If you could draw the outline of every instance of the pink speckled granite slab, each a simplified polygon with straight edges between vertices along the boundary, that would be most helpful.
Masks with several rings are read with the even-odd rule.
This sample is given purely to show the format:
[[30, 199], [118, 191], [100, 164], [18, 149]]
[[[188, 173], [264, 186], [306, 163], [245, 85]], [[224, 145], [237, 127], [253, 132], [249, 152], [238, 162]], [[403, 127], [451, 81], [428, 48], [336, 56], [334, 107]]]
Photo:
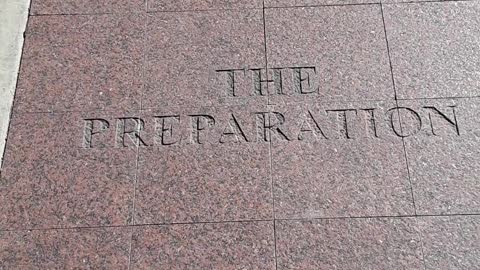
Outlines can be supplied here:
[[144, 269], [187, 270], [210, 269], [308, 270], [337, 269], [366, 270], [473, 270], [479, 265], [480, 163], [479, 26], [479, 1], [279, 0], [202, 0], [196, 1], [126, 0], [32, 0], [17, 88], [0, 177], [0, 269]]

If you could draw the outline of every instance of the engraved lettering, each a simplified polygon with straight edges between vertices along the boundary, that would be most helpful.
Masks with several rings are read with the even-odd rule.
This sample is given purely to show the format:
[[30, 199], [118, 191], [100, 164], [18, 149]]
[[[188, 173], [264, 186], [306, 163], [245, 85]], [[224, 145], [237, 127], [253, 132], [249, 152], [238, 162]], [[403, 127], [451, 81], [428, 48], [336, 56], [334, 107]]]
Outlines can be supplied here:
[[325, 135], [323, 131], [311, 112], [312, 111], [306, 111], [308, 112], [304, 114], [304, 119], [302, 122], [298, 136], [298, 140], [305, 140], [305, 136], [308, 136], [308, 134], [313, 134], [315, 138], [322, 137], [325, 139], [328, 139], [326, 135]]
[[203, 138], [202, 137], [202, 131], [206, 130], [207, 128], [212, 127], [215, 125], [215, 120], [212, 116], [208, 115], [190, 115], [191, 119], [192, 129], [191, 138], [191, 142], [195, 144], [203, 144], [205, 139]]
[[318, 83], [316, 80], [316, 67], [296, 67], [291, 69], [293, 69], [294, 91], [300, 94], [307, 94], [318, 93], [319, 89]]
[[225, 73], [226, 77], [227, 87], [226, 92], [227, 96], [229, 96], [233, 97], [237, 96], [236, 85], [237, 87], [236, 80], [236, 72], [242, 72], [244, 77], [245, 75], [245, 70], [243, 69], [231, 69], [229, 70], [216, 70], [217, 73]]
[[[93, 148], [93, 136], [97, 134], [101, 133], [105, 131], [110, 127], [110, 123], [107, 120], [98, 118], [94, 118], [92, 119], [84, 119], [85, 123], [84, 127], [83, 146], [85, 148]], [[95, 123], [98, 123], [99, 127], [97, 128]]]
[[268, 83], [273, 82], [273, 80], [264, 79], [263, 76], [262, 76], [265, 70], [263, 69], [251, 69], [253, 78], [253, 85], [254, 91], [253, 95], [256, 96], [264, 96], [268, 94], [267, 90], [268, 88]]
[[[403, 138], [412, 136], [416, 134], [421, 131], [422, 125], [422, 120], [420, 116], [417, 112], [410, 108], [404, 107], [397, 107], [389, 110], [387, 112], [390, 116], [390, 125], [396, 135]], [[413, 131], [405, 133], [405, 129], [412, 126], [410, 125], [407, 127], [406, 123], [407, 119], [402, 119], [400, 116], [400, 110], [404, 110], [406, 112], [410, 115], [409, 119], [413, 117], [413, 119], [416, 123], [414, 125]], [[393, 115], [397, 115], [399, 117], [398, 121], [400, 124], [400, 130], [399, 132], [396, 126], [393, 116]]]
[[375, 115], [375, 109], [371, 108], [372, 109], [359, 109], [365, 113], [366, 120], [365, 125], [366, 123], [366, 131], [367, 135], [371, 133], [372, 133], [373, 137], [374, 137], [378, 138], [376, 122]]
[[[238, 97], [244, 95], [248, 95], [245, 91], [252, 91], [250, 96], [265, 96], [269, 94], [278, 95], [287, 95], [290, 91], [294, 94], [304, 95], [307, 94], [318, 94], [319, 90], [319, 84], [316, 67], [277, 67], [267, 69], [263, 68], [239, 69], [227, 69], [215, 70], [215, 72], [221, 76], [222, 86], [225, 95], [229, 97]], [[247, 86], [247, 81], [252, 84], [252, 90], [246, 90], [251, 86]], [[247, 71], [250, 73], [247, 77]]]
[[[432, 111], [437, 115], [439, 116], [449, 124], [455, 129], [456, 134], [460, 136], [460, 132], [456, 116], [455, 109], [456, 106], [447, 106], [452, 109], [452, 111], [453, 117], [452, 115], [453, 120], [447, 116], [435, 107], [431, 106], [425, 106], [422, 108], [428, 109]], [[432, 117], [432, 115], [430, 112], [428, 113], [430, 124], [431, 130], [433, 135], [436, 136], [435, 130]]]
[[[144, 128], [145, 123], [143, 119], [135, 117], [128, 117], [126, 118], [121, 118], [117, 119], [116, 138], [116, 147], [127, 147], [126, 137], [130, 138], [131, 141], [137, 146], [148, 146], [140, 136], [141, 132]], [[134, 124], [130, 128], [128, 126]]]
[[180, 115], [173, 115], [171, 116], [154, 116], [155, 120], [155, 144], [166, 145], [173, 145], [179, 142], [180, 138], [179, 135], [176, 139], [174, 126], [180, 123]]
[[[460, 136], [459, 120], [457, 116], [457, 106], [447, 106], [443, 108], [435, 106], [423, 106], [418, 110], [406, 107], [396, 107], [386, 110], [384, 117], [378, 117], [380, 111], [385, 109], [372, 107], [353, 109], [323, 109], [318, 111], [306, 110], [295, 115], [275, 111], [250, 113], [250, 119], [240, 119], [234, 111], [222, 116], [220, 121], [208, 114], [167, 115], [151, 116], [151, 120], [147, 121], [137, 117], [116, 118], [116, 130], [107, 131], [110, 127], [109, 121], [99, 118], [83, 119], [84, 128], [82, 136], [82, 147], [87, 148], [103, 147], [107, 139], [107, 135], [112, 136], [112, 147], [147, 146], [151, 145], [162, 146], [215, 143], [261, 143], [277, 141], [282, 142], [315, 140], [348, 140], [356, 138], [370, 139], [381, 138], [385, 127], [398, 137], [404, 138], [420, 134], [438, 136], [446, 135], [447, 132]], [[145, 130], [146, 123], [152, 123], [152, 127]], [[190, 122], [183, 120], [185, 116], [190, 117]], [[424, 126], [425, 121], [429, 121], [429, 126]], [[142, 139], [148, 137], [148, 141]], [[255, 125], [252, 130], [251, 124]], [[249, 125], [245, 126], [248, 121]]]
[[231, 114], [231, 116], [226, 126], [223, 131], [220, 139], [220, 143], [225, 143], [232, 140], [233, 138], [233, 142], [238, 143], [242, 141], [248, 142], [248, 140], [239, 123], [234, 114]]
[[285, 122], [285, 118], [284, 115], [278, 112], [260, 112], [256, 113], [257, 133], [257, 141], [270, 142], [272, 137], [272, 133], [275, 134], [282, 140], [291, 141], [287, 136], [280, 128]]
[[272, 68], [271, 70], [273, 75], [274, 91], [274, 93], [279, 95], [283, 95], [285, 94], [283, 88], [284, 90], [283, 79], [283, 74], [282, 72], [283, 68]]
[[355, 116], [356, 115], [358, 114], [356, 109], [339, 109], [335, 110], [327, 110], [326, 109], [327, 113], [332, 112], [336, 113], [339, 118], [337, 124], [338, 122], [338, 127], [340, 131], [340, 133], [344, 134], [345, 138], [348, 139], [352, 139], [351, 135], [349, 131], [349, 123], [347, 113], [350, 112], [355, 112]]

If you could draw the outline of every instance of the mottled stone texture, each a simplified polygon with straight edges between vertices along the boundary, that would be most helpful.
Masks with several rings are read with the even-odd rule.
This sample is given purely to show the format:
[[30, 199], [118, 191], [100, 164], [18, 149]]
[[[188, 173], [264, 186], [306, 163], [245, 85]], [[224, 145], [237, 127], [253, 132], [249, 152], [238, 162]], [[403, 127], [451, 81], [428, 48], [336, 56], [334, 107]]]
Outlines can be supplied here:
[[129, 255], [129, 247], [128, 243], [131, 235], [129, 228], [100, 228], [96, 229], [85, 229], [34, 231], [0, 231], [0, 269], [84, 269], [119, 269], [124, 270], [128, 269]]
[[137, 191], [136, 223], [190, 222], [199, 221], [219, 221], [272, 218], [271, 191], [271, 184], [268, 174], [268, 146], [239, 146], [234, 145], [230, 146], [217, 146], [213, 149], [205, 146], [187, 146], [182, 148], [174, 147], [160, 151], [140, 151], [140, 173]]
[[309, 88], [310, 94], [299, 95], [295, 89], [286, 83], [284, 86], [286, 95], [273, 95], [269, 98], [273, 104], [297, 101], [301, 102], [315, 100], [323, 101], [394, 100], [394, 91], [391, 78], [381, 10], [378, 5], [367, 5], [365, 6], [343, 6], [270, 9], [266, 10], [266, 30], [268, 66], [272, 73], [274, 68], [287, 67], [315, 67], [315, 76], [313, 70], [310, 80], [304, 81], [305, 88]]
[[0, 183], [0, 216], [0, 229], [16, 229], [95, 226], [106, 225], [126, 225], [130, 223], [131, 217], [136, 158], [136, 149], [124, 149], [107, 151], [87, 149], [57, 148], [15, 148], [7, 147]]
[[344, 269], [361, 270], [366, 269], [379, 270], [390, 269], [407, 270], [415, 270], [422, 269], [422, 263], [421, 242], [415, 220], [411, 218], [405, 219], [354, 219], [298, 221], [278, 221], [276, 225], [278, 270], [295, 269], [309, 270], [326, 269]]
[[173, 11], [196, 10], [211, 10], [234, 9], [244, 9], [261, 8], [263, 7], [262, 0], [148, 0], [148, 11]]
[[36, 112], [72, 110], [77, 111], [106, 110], [111, 109], [132, 110], [140, 108], [140, 94], [143, 87], [143, 46], [145, 22], [145, 16], [138, 14], [128, 14], [126, 15], [48, 16], [31, 17], [28, 23], [22, 61], [14, 106], [14, 110], [18, 112]]
[[458, 2], [443, 2], [412, 4], [387, 5], [384, 7], [385, 13], [385, 21], [398, 97], [405, 98], [471, 97], [480, 95], [479, 85], [480, 81], [480, 52], [479, 48], [480, 44], [480, 3], [476, 1]]
[[[428, 0], [381, 0], [382, 3], [386, 5], [389, 4], [407, 4], [419, 2], [450, 2], [450, 0], [440, 0], [436, 1]], [[454, 1], [459, 1], [457, 0], [456, 0]]]
[[[257, 142], [254, 111], [266, 110], [266, 106], [250, 107], [251, 112], [240, 105], [215, 109], [211, 108], [186, 110], [152, 111], [146, 114], [153, 115], [182, 115], [179, 124], [175, 125], [176, 120], [167, 118], [165, 128], [173, 124], [172, 137], [166, 137], [163, 142], [170, 145], [163, 145], [158, 141], [156, 146], [141, 147], [139, 157], [139, 173], [136, 200], [136, 223], [156, 223], [269, 219], [273, 218], [269, 154], [269, 144], [265, 142]], [[232, 113], [240, 125], [245, 136], [221, 135], [225, 132], [232, 132]], [[154, 127], [153, 119], [148, 119], [146, 125], [145, 143], [151, 145], [154, 140], [149, 129]], [[201, 116], [195, 120], [184, 118], [186, 114], [208, 115], [214, 117], [214, 123]], [[192, 121], [205, 129], [193, 134], [191, 129]]]
[[[395, 108], [395, 102], [359, 102], [357, 103], [324, 103], [290, 104], [286, 106], [275, 106], [275, 112], [289, 111], [285, 116], [285, 123], [291, 123], [281, 127], [282, 134], [276, 132], [272, 134], [272, 171], [275, 189], [276, 218], [304, 218], [327, 217], [406, 215], [414, 213], [412, 197], [401, 138], [395, 136], [391, 128], [391, 119], [398, 121], [398, 117], [390, 117], [397, 111], [389, 109]], [[374, 124], [372, 120], [372, 111], [359, 109], [373, 108]], [[278, 123], [279, 120], [272, 117], [272, 123]], [[340, 111], [330, 110], [346, 110], [345, 115]]]
[[157, 13], [148, 15], [147, 47], [146, 56], [146, 90], [143, 94], [143, 108], [157, 108], [183, 106], [217, 106], [221, 104], [231, 104], [262, 101], [262, 97], [252, 97], [250, 93], [245, 91], [251, 89], [253, 84], [244, 87], [244, 91], [239, 93], [239, 97], [231, 97], [227, 95], [227, 91], [225, 74], [216, 70], [259, 68], [265, 68], [265, 51], [261, 10], [247, 10], [243, 11], [219, 11], [197, 12], [167, 13]]
[[271, 270], [275, 269], [273, 230], [273, 222], [247, 222], [243, 223], [201, 224], [139, 227], [135, 229], [132, 245], [132, 268], [137, 269], [215, 269], [240, 269]]
[[[86, 119], [97, 119], [94, 123], [92, 132], [97, 133], [92, 136], [91, 145], [94, 148], [115, 148], [115, 143], [116, 127], [117, 123], [116, 119], [124, 117], [137, 117], [141, 114], [137, 112], [94, 112], [50, 113], [33, 114], [25, 113], [17, 113], [13, 115], [9, 131], [9, 147], [18, 148], [28, 147], [33, 148], [37, 147], [48, 148], [84, 148], [85, 139]], [[102, 126], [98, 119], [103, 119], [108, 121], [108, 127], [105, 131], [101, 132]], [[130, 130], [134, 127], [130, 126], [125, 129]], [[130, 120], [128, 124], [132, 125]]]
[[265, 7], [290, 7], [295, 6], [299, 7], [306, 6], [311, 6], [332, 5], [340, 5], [357, 4], [376, 3], [380, 3], [380, 0], [265, 0]]
[[480, 216], [458, 216], [456, 217], [423, 217], [418, 219], [423, 241], [426, 270], [448, 269], [451, 270], [476, 269], [480, 264]]
[[[108, 113], [104, 112], [90, 112], [88, 113], [68, 113], [14, 114], [11, 124], [0, 183], [0, 229], [18, 229], [98, 226], [131, 224], [133, 216], [133, 193], [136, 174], [137, 150], [133, 142], [129, 142], [128, 147], [117, 147], [115, 132], [117, 123], [114, 119], [124, 116], [135, 116], [127, 112]], [[89, 144], [85, 144], [85, 119], [102, 118], [111, 122], [109, 128], [101, 133], [99, 123], [94, 124], [94, 132], [100, 132], [93, 136]], [[127, 126], [127, 131], [132, 128]]]
[[57, 14], [90, 14], [113, 13], [117, 13], [138, 12], [145, 11], [145, 4], [146, 0], [30, 0], [32, 1], [30, 14], [34, 15]]
[[401, 101], [398, 105], [412, 109], [419, 114], [400, 108], [400, 116], [402, 120], [403, 133], [405, 137], [405, 145], [417, 210], [418, 214], [480, 214], [480, 186], [478, 180], [478, 176], [480, 172], [480, 120], [478, 116], [480, 112], [480, 103], [478, 99], [456, 99], [452, 100], [437, 100]]
[[480, 1], [447, 1], [379, 4], [379, 0], [130, 0], [33, 0], [4, 160], [0, 173], [0, 269], [85, 269], [246, 270], [476, 270], [480, 264], [480, 183], [480, 82]]

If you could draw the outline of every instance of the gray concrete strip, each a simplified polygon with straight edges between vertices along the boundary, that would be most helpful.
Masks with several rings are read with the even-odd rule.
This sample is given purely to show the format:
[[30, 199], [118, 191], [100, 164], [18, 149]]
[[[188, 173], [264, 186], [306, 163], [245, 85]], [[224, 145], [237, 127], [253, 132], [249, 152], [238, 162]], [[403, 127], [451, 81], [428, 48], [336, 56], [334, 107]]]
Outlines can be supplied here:
[[23, 35], [28, 17], [28, 11], [30, 4], [30, 0], [0, 0], [0, 89], [0, 164], [2, 163], [11, 110], [12, 105], [15, 92], [16, 83], [23, 44]]

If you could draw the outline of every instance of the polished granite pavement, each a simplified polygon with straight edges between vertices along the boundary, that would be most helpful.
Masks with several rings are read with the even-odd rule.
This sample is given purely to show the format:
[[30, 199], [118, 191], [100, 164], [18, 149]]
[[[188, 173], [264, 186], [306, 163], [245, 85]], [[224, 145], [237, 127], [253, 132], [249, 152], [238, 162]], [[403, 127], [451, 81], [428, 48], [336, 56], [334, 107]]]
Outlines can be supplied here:
[[480, 270], [480, 1], [326, 0], [147, 0], [32, 0], [0, 182], [0, 269], [180, 269], [415, 270]]

